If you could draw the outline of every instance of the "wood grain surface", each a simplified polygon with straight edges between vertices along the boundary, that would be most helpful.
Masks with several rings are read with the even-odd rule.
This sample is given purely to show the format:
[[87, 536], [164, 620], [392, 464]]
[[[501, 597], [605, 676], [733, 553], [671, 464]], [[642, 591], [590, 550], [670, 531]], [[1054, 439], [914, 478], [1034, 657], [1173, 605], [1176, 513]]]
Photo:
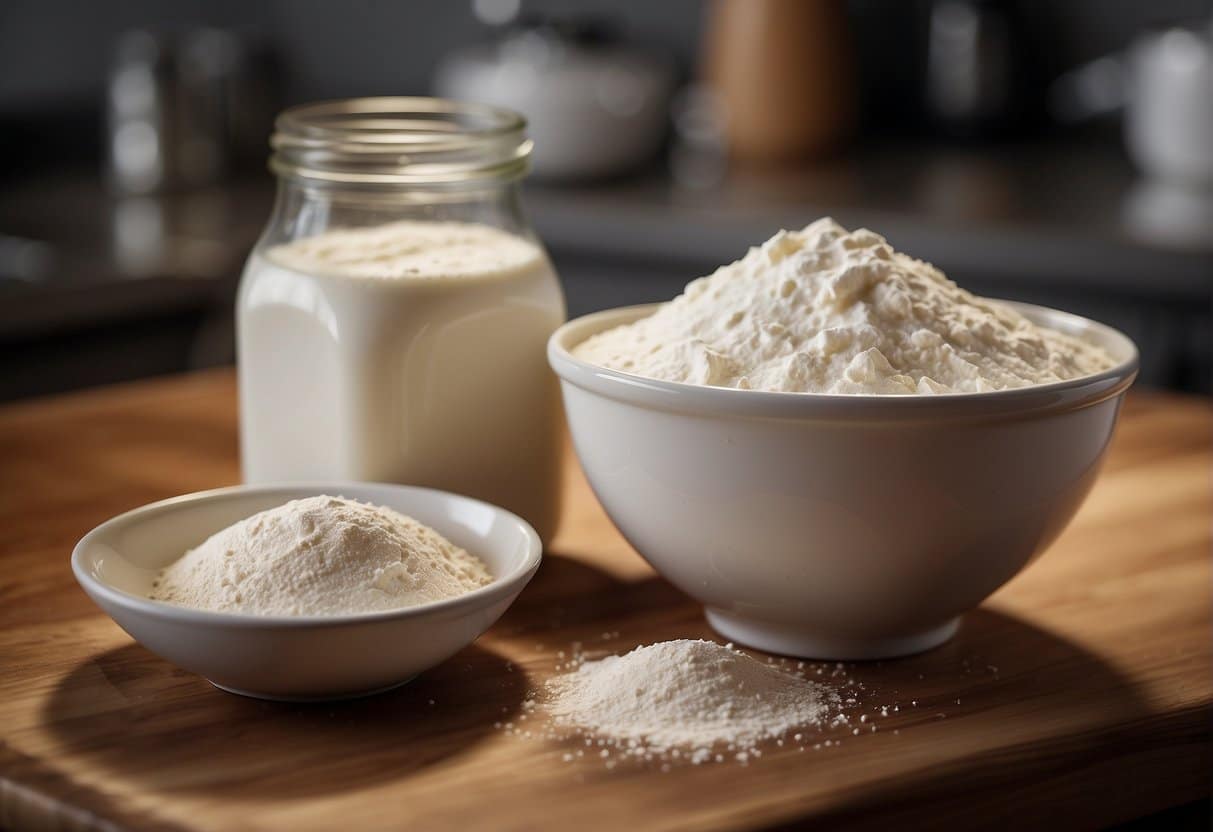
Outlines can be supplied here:
[[939, 649], [904, 660], [848, 666], [847, 672], [866, 686], [862, 707], [898, 706], [889, 717], [872, 716], [877, 732], [823, 734], [839, 743], [818, 750], [772, 747], [754, 762], [660, 768], [621, 762], [612, 769], [590, 755], [566, 763], [567, 745], [506, 735], [493, 722], [516, 719], [526, 690], [544, 681], [574, 640], [601, 654], [673, 637], [712, 637], [697, 606], [655, 576], [608, 523], [570, 457], [567, 508], [562, 527], [534, 582], [497, 626], [466, 651], [401, 690], [359, 701], [309, 706], [266, 703], [225, 694], [141, 649], [91, 604], [70, 576], [68, 554], [83, 532], [119, 512], [162, 497], [238, 482], [234, 383], [229, 372], [215, 372], [31, 402], [0, 408], [0, 827], [72, 829], [731, 829], [781, 826], [801, 821], [843, 822], [860, 827], [1094, 825], [1127, 819], [1199, 798], [1209, 791], [1211, 702], [1211, 408], [1205, 400], [1136, 393], [1129, 398], [1107, 468], [1077, 520], [1044, 557], [968, 618], [957, 638]]

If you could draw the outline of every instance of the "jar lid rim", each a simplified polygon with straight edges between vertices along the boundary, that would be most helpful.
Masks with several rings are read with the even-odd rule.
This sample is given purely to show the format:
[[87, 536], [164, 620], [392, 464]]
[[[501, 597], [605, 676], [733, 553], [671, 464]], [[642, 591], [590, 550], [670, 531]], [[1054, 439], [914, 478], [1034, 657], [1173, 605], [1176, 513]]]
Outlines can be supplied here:
[[396, 96], [343, 99], [311, 103], [288, 108], [278, 116], [270, 143], [274, 151], [270, 167], [277, 173], [325, 183], [376, 184], [389, 185], [448, 184], [519, 177], [525, 173], [532, 144], [525, 136], [526, 118], [512, 110], [491, 105], [429, 97]]

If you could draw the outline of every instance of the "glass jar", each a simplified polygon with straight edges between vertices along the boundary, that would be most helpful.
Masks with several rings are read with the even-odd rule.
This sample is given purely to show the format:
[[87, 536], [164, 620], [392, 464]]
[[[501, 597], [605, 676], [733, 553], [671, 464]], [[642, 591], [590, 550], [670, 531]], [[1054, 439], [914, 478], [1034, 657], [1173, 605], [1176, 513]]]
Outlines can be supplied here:
[[277, 200], [267, 227], [248, 260], [239, 289], [237, 320], [242, 465], [246, 481], [352, 480], [409, 483], [464, 493], [506, 507], [527, 519], [547, 542], [558, 520], [560, 427], [558, 390], [544, 358], [547, 336], [565, 320], [564, 300], [557, 276], [522, 212], [517, 186], [528, 170], [529, 142], [522, 117], [506, 110], [427, 98], [364, 98], [288, 108], [277, 120], [270, 166], [279, 178]]

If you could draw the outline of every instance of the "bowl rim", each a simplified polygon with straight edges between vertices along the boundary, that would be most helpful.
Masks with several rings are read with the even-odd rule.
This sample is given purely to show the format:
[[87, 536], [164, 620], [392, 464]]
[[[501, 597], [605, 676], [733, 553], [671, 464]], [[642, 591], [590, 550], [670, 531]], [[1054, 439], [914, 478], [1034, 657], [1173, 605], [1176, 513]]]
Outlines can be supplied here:
[[660, 303], [618, 307], [584, 315], [566, 322], [549, 337], [547, 352], [549, 363], [562, 381], [607, 397], [657, 409], [685, 413], [792, 419], [841, 417], [879, 420], [913, 418], [931, 419], [1001, 415], [1090, 406], [1123, 393], [1135, 380], [1140, 360], [1138, 348], [1130, 338], [1114, 328], [1082, 316], [1034, 304], [990, 298], [1016, 310], [1033, 322], [1091, 342], [1089, 334], [1096, 334], [1099, 344], [1124, 358], [1107, 370], [1073, 379], [1032, 386], [977, 393], [950, 393], [933, 395], [818, 393], [743, 390], [658, 380], [593, 364], [572, 356], [571, 348], [596, 333], [643, 318], [660, 307]]
[[[525, 519], [499, 506], [471, 497], [438, 489], [392, 483], [357, 481], [302, 481], [234, 485], [184, 494], [146, 504], [121, 513], [96, 526], [82, 537], [73, 548], [71, 566], [76, 580], [87, 593], [132, 612], [160, 619], [201, 625], [304, 629], [383, 622], [454, 612], [471, 612], [506, 597], [521, 593], [542, 562], [542, 544], [537, 533]], [[198, 609], [145, 598], [116, 588], [96, 578], [85, 564], [86, 554], [99, 538], [119, 527], [138, 522], [147, 515], [168, 513], [199, 502], [211, 502], [243, 496], [284, 492], [311, 492], [311, 496], [354, 489], [383, 488], [405, 492], [438, 495], [443, 499], [484, 506], [515, 524], [528, 546], [521, 564], [506, 574], [495, 575], [489, 584], [460, 596], [397, 609], [337, 615], [266, 615]], [[284, 496], [284, 502], [300, 496]]]

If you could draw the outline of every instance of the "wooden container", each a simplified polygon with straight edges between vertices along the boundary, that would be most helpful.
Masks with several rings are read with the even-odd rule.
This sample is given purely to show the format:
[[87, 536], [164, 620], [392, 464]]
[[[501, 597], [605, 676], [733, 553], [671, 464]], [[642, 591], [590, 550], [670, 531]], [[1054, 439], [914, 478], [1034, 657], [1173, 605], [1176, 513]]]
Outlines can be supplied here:
[[704, 46], [704, 74], [721, 105], [730, 156], [755, 161], [783, 161], [821, 154], [836, 148], [851, 133], [856, 113], [856, 89], [851, 39], [843, 3], [833, 0], [718, 0], [712, 10]]

